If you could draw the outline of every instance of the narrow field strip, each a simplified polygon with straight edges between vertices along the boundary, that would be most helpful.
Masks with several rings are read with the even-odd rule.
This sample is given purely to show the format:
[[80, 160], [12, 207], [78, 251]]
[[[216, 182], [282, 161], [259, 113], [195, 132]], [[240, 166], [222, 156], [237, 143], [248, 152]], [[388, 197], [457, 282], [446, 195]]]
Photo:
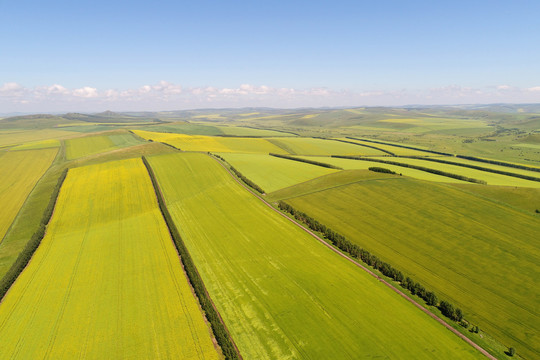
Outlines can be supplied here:
[[327, 245], [314, 240], [310, 235], [254, 197], [231, 178], [230, 174], [208, 155], [197, 153], [179, 153], [148, 158], [162, 189], [170, 212], [211, 296], [231, 333], [240, 351], [246, 359], [309, 358], [332, 359], [371, 358], [461, 359], [484, 358], [482, 354], [443, 327], [434, 319], [420, 311], [374, 277], [367, 274], [341, 255], [328, 250]]
[[49, 167], [57, 154], [58, 149], [29, 150], [12, 152], [5, 153], [0, 159], [0, 202], [1, 206], [0, 219], [0, 243], [23, 204], [37, 182]]
[[0, 348], [4, 357], [16, 359], [44, 358], [59, 359], [87, 358], [92, 359], [116, 358], [145, 359], [220, 359], [219, 354], [212, 341], [211, 334], [185, 276], [157, 203], [148, 174], [140, 159], [131, 159], [71, 169], [60, 192], [54, 215], [47, 229], [46, 235], [31, 261], [0, 304]]

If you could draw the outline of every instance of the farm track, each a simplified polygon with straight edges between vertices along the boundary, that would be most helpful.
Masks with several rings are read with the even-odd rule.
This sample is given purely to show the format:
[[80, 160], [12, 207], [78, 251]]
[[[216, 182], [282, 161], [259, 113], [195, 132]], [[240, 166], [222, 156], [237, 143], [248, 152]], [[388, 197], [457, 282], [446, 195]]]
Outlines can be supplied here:
[[210, 156], [224, 168], [235, 181], [275, 212], [279, 214], [306, 232], [335, 253], [352, 263], [366, 272], [370, 275], [378, 280], [399, 295], [414, 305], [419, 309], [445, 327], [470, 345], [491, 360], [497, 360], [497, 358], [493, 356], [480, 346], [452, 327], [439, 317], [421, 305], [413, 299], [366, 267], [354, 260], [335, 248], [310, 230], [278, 210], [260, 196], [253, 191], [233, 174], [224, 164], [215, 157]]

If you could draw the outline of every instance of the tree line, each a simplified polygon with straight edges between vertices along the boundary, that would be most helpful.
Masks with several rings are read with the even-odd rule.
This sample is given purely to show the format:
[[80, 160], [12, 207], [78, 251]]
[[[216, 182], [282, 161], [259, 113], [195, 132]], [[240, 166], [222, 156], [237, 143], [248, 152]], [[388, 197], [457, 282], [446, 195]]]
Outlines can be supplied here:
[[270, 156], [279, 157], [277, 158], [282, 158], [295, 161], [302, 162], [322, 167], [334, 169], [343, 170], [342, 168], [329, 164], [312, 160], [294, 157], [294, 156], [279, 154], [273, 153], [269, 153]]
[[[395, 153], [377, 147], [364, 144], [362, 144], [355, 142], [338, 139], [333, 139], [333, 140], [356, 145], [371, 148], [388, 154], [392, 156], [396, 156]], [[353, 139], [355, 138], [350, 138]]]
[[9, 289], [27, 265], [40, 244], [45, 235], [47, 226], [52, 216], [60, 190], [69, 170], [65, 169], [61, 174], [55, 187], [52, 193], [48, 204], [45, 210], [37, 230], [31, 237], [13, 264], [0, 281], [0, 299], [1, 301]]
[[226, 359], [242, 359], [242, 358], [223, 321], [209, 295], [197, 269], [191, 257], [169, 212], [153, 170], [145, 157], [143, 155], [142, 160], [147, 169], [149, 175], [157, 198], [159, 207], [174, 243], [178, 252], [189, 281], [210, 324], [216, 340], [220, 346]]
[[450, 173], [443, 171], [438, 170], [424, 167], [410, 164], [387, 160], [369, 158], [365, 158], [356, 156], [332, 155], [332, 157], [349, 159], [376, 162], [389, 164], [414, 169], [439, 175], [456, 179], [474, 183], [483, 184], [487, 184], [485, 181], [456, 174]]
[[428, 305], [437, 307], [441, 312], [445, 316], [452, 320], [460, 322], [463, 320], [463, 314], [460, 308], [455, 307], [447, 301], [440, 301], [434, 292], [428, 290], [421, 284], [415, 281], [409, 277], [405, 277], [401, 271], [388, 264], [359, 246], [351, 242], [342, 235], [338, 233], [306, 214], [295, 209], [289, 204], [283, 201], [278, 201], [278, 207], [279, 209], [290, 214], [296, 219], [302, 222], [312, 230], [319, 232], [335, 246], [348, 254], [352, 257], [361, 260], [366, 264], [381, 272], [384, 275], [400, 283], [400, 286], [408, 290], [412, 295], [416, 295], [423, 299]]
[[429, 158], [425, 157], [415, 157], [411, 156], [406, 158], [420, 159], [428, 161], [436, 162], [469, 168], [493, 173], [505, 175], [528, 180], [540, 182], [540, 178], [527, 175], [514, 173], [480, 166], [469, 164], [460, 163], [442, 159]]
[[[393, 171], [386, 168], [378, 167], [369, 167], [368, 170], [375, 172], [383, 173], [392, 174], [398, 175], [397, 173]], [[400, 175], [402, 174], [398, 174]]]
[[471, 156], [460, 155], [456, 155], [456, 157], [464, 159], [470, 160], [487, 163], [497, 165], [515, 168], [532, 171], [539, 172], [540, 172], [540, 168], [531, 167], [524, 165], [514, 164], [496, 160], [491, 160], [479, 158]]

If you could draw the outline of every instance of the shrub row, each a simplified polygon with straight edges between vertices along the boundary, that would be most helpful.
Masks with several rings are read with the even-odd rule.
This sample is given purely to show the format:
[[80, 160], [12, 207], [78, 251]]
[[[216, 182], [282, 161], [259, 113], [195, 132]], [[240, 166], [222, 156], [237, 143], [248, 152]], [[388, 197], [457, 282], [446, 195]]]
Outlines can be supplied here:
[[167, 208], [161, 191], [152, 168], [144, 156], [142, 158], [143, 162], [146, 167], [154, 188], [160, 210], [164, 218], [171, 236], [179, 254], [185, 271], [208, 321], [211, 325], [212, 330], [217, 341], [221, 348], [226, 359], [240, 359], [242, 358], [223, 321], [211, 299], [196, 267]]
[[0, 281], [0, 300], [3, 298], [11, 286], [27, 265], [40, 244], [46, 232], [46, 228], [52, 216], [57, 199], [62, 185], [67, 175], [68, 169], [65, 169], [61, 174], [55, 187], [52, 192], [51, 197], [42, 217], [38, 228], [27, 243], [13, 264]]
[[384, 275], [400, 283], [402, 287], [410, 291], [411, 295], [417, 295], [424, 300], [431, 306], [438, 306], [442, 314], [455, 321], [460, 321], [464, 318], [462, 311], [446, 301], [439, 302], [435, 293], [427, 290], [419, 283], [408, 277], [405, 278], [402, 272], [393, 267], [389, 264], [380, 260], [377, 256], [371, 254], [366, 250], [348, 240], [342, 235], [334, 231], [306, 214], [295, 209], [290, 205], [283, 201], [279, 201], [278, 208], [292, 215], [296, 219], [304, 223], [312, 230], [322, 233], [326, 239], [330, 240], [334, 246], [347, 253], [352, 257], [362, 260], [364, 263], [378, 270]]
[[368, 170], [375, 172], [391, 174], [396, 174], [397, 176], [397, 173], [388, 169], [380, 167], [369, 167]]
[[277, 158], [282, 158], [295, 161], [302, 162], [322, 167], [334, 169], [343, 170], [342, 168], [329, 164], [311, 160], [301, 158], [297, 158], [293, 156], [280, 154], [270, 153], [269, 154], [270, 156], [279, 157]]
[[360, 143], [349, 141], [337, 139], [333, 139], [333, 140], [342, 142], [366, 147], [374, 149], [388, 154], [392, 156], [396, 156], [395, 154], [387, 150], [382, 149], [377, 147], [364, 144], [360, 144]]
[[403, 148], [431, 153], [440, 155], [444, 155], [453, 156], [453, 154], [436, 151], [432, 150], [428, 150], [404, 145], [392, 144], [374, 140], [360, 139], [352, 137], [347, 137], [347, 138], [355, 140], [357, 140], [374, 143], [385, 145], [393, 146]]
[[540, 172], [540, 169], [523, 165], [509, 163], [495, 160], [491, 160], [479, 158], [471, 156], [460, 155], [456, 155], [456, 157], [464, 159], [470, 160], [487, 163], [497, 165], [515, 168], [532, 171], [539, 172]]
[[410, 164], [402, 163], [394, 161], [378, 159], [358, 157], [356, 156], [352, 156], [332, 155], [332, 157], [359, 160], [376, 162], [389, 164], [418, 170], [431, 173], [456, 179], [474, 183], [482, 184], [486, 184], [485, 181], [468, 177], [456, 174], [454, 174], [438, 170], [424, 167]]
[[540, 178], [526, 175], [488, 168], [470, 164], [466, 164], [440, 159], [431, 158], [411, 157], [406, 157], [409, 158], [422, 159], [424, 160], [441, 163], [459, 166], [493, 173], [505, 175], [528, 180], [540, 182]]

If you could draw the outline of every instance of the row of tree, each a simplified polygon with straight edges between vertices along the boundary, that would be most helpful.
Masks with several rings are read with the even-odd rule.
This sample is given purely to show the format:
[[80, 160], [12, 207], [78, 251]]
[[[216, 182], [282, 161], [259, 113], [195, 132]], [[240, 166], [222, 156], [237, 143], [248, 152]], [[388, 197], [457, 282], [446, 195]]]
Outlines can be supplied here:
[[491, 160], [479, 158], [471, 156], [460, 155], [456, 155], [456, 157], [470, 160], [498, 165], [503, 166], [533, 171], [538, 172], [540, 172], [540, 168], [530, 167], [529, 166], [510, 163], [505, 162], [496, 160]]
[[[510, 176], [523, 179], [540, 182], [540, 178], [526, 175], [499, 170], [484, 167], [470, 164], [466, 164], [442, 159], [435, 158], [419, 157], [406, 157], [409, 158], [420, 159], [424, 160], [452, 165], [475, 169], [477, 170]], [[522, 168], [524, 167], [519, 167]]]
[[393, 152], [379, 148], [377, 147], [364, 144], [361, 144], [357, 142], [348, 141], [339, 139], [333, 139], [333, 140], [356, 145], [371, 148], [388, 154], [392, 156], [396, 156]]
[[410, 164], [387, 160], [368, 158], [353, 156], [336, 155], [332, 155], [332, 157], [349, 159], [376, 162], [399, 166], [414, 169], [447, 177], [465, 181], [475, 183], [482, 184], [486, 184], [485, 181], [460, 175], [434, 169], [424, 167]]
[[396, 147], [408, 149], [430, 153], [441, 155], [453, 156], [453, 154], [430, 150], [423, 149], [410, 146], [396, 144], [392, 144], [374, 140], [360, 139], [352, 137], [346, 137], [350, 139], [363, 141], [373, 143], [384, 145], [394, 146]]
[[[397, 173], [389, 169], [380, 167], [369, 167], [368, 170], [375, 172], [391, 174], [396, 174], [397, 176]], [[400, 173], [399, 175], [401, 175]]]
[[265, 193], [263, 189], [255, 183], [248, 178], [246, 177], [235, 168], [231, 165], [222, 157], [216, 154], [214, 154], [210, 152], [208, 152], [208, 154], [214, 156], [219, 159], [226, 163], [229, 166], [230, 170], [234, 172], [234, 174], [246, 184], [261, 194]]
[[210, 324], [216, 340], [220, 346], [226, 359], [241, 359], [240, 354], [213, 302], [210, 297], [195, 265], [166, 206], [162, 193], [152, 168], [144, 156], [142, 158], [151, 179], [157, 198], [159, 207], [181, 259], [185, 271], [204, 312], [206, 317]]
[[0, 281], [0, 300], [3, 298], [11, 286], [27, 265], [40, 244], [46, 232], [46, 228], [52, 216], [55, 205], [62, 185], [67, 175], [68, 169], [65, 169], [61, 174], [55, 187], [52, 192], [51, 197], [42, 217], [38, 228], [27, 243], [13, 264]]
[[462, 321], [463, 315], [461, 309], [455, 307], [447, 301], [441, 301], [439, 304], [439, 300], [434, 292], [426, 290], [424, 286], [409, 277], [404, 277], [403, 273], [387, 263], [382, 261], [375, 255], [348, 240], [342, 235], [334, 231], [310, 216], [293, 208], [291, 205], [283, 201], [278, 201], [278, 208], [292, 215], [296, 219], [304, 223], [312, 230], [322, 233], [325, 238], [331, 241], [331, 243], [339, 249], [349, 254], [350, 256], [361, 260], [366, 264], [381, 272], [384, 275], [400, 283], [402, 287], [410, 291], [411, 295], [416, 295], [423, 299], [429, 306], [437, 306], [443, 315], [455, 321]]
[[294, 156], [279, 154], [273, 153], [269, 153], [270, 156], [279, 157], [277, 158], [282, 158], [295, 161], [302, 162], [322, 167], [334, 169], [342, 170], [342, 168], [329, 164], [312, 160], [294, 157]]

